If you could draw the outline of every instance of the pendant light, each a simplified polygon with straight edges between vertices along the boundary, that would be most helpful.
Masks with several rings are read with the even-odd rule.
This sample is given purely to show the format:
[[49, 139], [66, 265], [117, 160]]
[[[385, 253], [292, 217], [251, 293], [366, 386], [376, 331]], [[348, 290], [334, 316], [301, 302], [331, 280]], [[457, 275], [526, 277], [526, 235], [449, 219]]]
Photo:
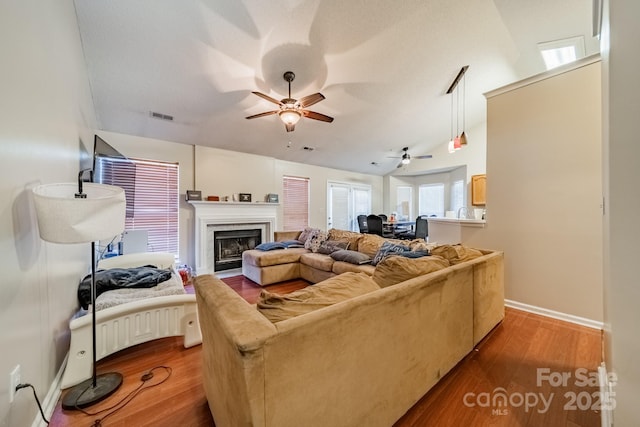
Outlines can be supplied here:
[[464, 74], [463, 79], [463, 96], [462, 113], [463, 117], [462, 122], [462, 132], [460, 136], [460, 141], [459, 141], [461, 146], [467, 145], [467, 140], [465, 132], [465, 128], [466, 106], [466, 74]]
[[[463, 130], [462, 134], [458, 135], [459, 115], [460, 105], [458, 84], [465, 74], [469, 66], [463, 66], [450, 86], [446, 93], [451, 95], [451, 139], [448, 145], [448, 151], [452, 153], [460, 149], [463, 145], [467, 145], [466, 135], [464, 131], [465, 123], [465, 107], [466, 87], [463, 96]], [[453, 95], [454, 89], [456, 92], [456, 135], [454, 139], [453, 135]], [[466, 85], [466, 76], [465, 78], [465, 87]]]

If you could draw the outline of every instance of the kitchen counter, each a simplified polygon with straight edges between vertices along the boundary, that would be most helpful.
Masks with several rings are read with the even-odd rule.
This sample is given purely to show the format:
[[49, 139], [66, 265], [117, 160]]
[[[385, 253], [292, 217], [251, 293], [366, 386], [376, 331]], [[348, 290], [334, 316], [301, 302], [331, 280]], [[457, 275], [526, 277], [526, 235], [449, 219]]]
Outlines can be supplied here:
[[480, 228], [485, 228], [486, 220], [448, 218], [440, 217], [428, 217], [429, 238], [429, 242], [433, 242], [441, 244], [453, 244], [464, 243], [471, 238], [474, 233]]

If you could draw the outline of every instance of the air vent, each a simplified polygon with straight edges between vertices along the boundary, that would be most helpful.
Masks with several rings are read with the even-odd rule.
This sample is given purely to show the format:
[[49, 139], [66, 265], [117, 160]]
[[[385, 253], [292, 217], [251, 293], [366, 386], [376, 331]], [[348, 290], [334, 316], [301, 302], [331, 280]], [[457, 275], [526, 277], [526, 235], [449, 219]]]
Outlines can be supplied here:
[[304, 146], [303, 149], [308, 151], [312, 151], [316, 149], [314, 147]]
[[153, 112], [150, 112], [151, 117], [163, 120], [169, 121], [173, 121], [174, 119], [174, 117], [173, 116], [151, 111]]

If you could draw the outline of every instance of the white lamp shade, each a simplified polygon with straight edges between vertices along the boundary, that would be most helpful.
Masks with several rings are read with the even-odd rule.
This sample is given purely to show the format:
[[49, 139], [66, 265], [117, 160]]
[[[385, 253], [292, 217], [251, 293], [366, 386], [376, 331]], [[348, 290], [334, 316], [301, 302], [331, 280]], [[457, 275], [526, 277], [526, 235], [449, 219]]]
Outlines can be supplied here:
[[102, 184], [83, 183], [83, 192], [87, 198], [74, 198], [78, 190], [76, 183], [59, 183], [36, 186], [33, 190], [34, 199], [40, 236], [45, 241], [57, 243], [85, 243], [105, 239], [110, 239], [123, 231], [125, 227], [125, 216], [126, 202], [124, 190], [120, 187]]
[[300, 120], [301, 116], [299, 112], [296, 110], [289, 109], [285, 110], [282, 110], [279, 114], [280, 117], [282, 121], [286, 124], [290, 125], [294, 125]]

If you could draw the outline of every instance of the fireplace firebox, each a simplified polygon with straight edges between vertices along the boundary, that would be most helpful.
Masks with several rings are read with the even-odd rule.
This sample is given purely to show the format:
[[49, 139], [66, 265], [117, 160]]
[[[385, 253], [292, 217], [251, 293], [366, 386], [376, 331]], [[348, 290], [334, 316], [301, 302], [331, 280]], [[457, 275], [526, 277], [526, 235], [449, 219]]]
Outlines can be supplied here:
[[242, 230], [228, 230], [216, 231], [214, 234], [214, 267], [215, 271], [221, 271], [242, 267], [242, 251], [253, 249], [261, 243], [261, 229], [244, 229]]

